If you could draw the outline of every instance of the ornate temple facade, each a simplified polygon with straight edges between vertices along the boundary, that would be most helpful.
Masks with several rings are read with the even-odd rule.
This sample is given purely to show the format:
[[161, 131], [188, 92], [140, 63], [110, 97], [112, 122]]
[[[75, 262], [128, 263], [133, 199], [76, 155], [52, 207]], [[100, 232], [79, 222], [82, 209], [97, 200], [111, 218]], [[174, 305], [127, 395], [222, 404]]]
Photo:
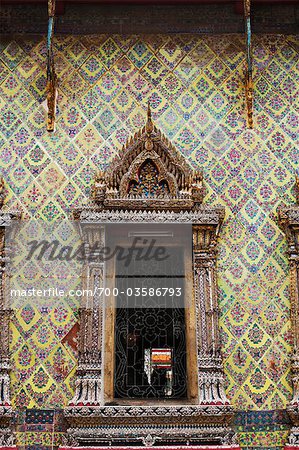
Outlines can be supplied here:
[[[291, 1], [281, 21], [275, 11], [279, 6], [257, 5], [252, 24], [260, 32], [252, 37], [252, 55], [248, 55], [243, 23], [237, 6], [224, 5], [220, 18], [219, 7], [204, 7], [180, 5], [177, 11], [167, 6], [124, 7], [61, 5], [50, 50], [42, 31], [47, 21], [42, 7], [36, 6], [37, 27], [32, 29], [33, 7], [3, 6], [4, 37], [0, 53], [0, 155], [1, 167], [0, 220], [0, 449], [41, 450], [108, 447], [241, 449], [299, 449], [299, 352], [298, 247], [299, 219], [298, 192], [298, 99], [299, 93], [297, 21], [298, 9]], [[70, 265], [66, 258], [51, 263], [25, 257], [25, 245], [33, 236], [35, 226], [46, 233], [46, 226], [52, 226], [55, 242], [69, 249], [79, 242], [84, 254], [83, 263]], [[144, 249], [146, 239], [152, 239], [169, 253], [170, 264], [158, 259], [153, 263], [133, 259], [127, 267], [121, 260], [104, 258], [106, 247]], [[144, 297], [142, 304], [118, 293], [136, 288], [134, 279], [145, 280], [157, 295]], [[40, 301], [31, 297], [12, 298], [10, 287], [15, 282], [22, 293], [34, 288], [53, 289], [51, 298]], [[172, 292], [169, 302], [160, 298], [161, 289]], [[13, 21], [17, 34], [11, 36], [7, 31]], [[175, 289], [183, 293], [181, 303], [174, 298]], [[45, 68], [47, 54], [51, 56], [47, 74]]]

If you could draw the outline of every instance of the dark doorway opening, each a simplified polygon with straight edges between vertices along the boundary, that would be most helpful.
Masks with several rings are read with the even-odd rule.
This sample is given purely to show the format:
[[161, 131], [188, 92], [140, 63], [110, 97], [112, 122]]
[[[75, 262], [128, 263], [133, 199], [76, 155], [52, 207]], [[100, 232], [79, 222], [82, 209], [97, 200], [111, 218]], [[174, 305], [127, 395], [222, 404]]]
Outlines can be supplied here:
[[116, 261], [116, 285], [118, 292], [115, 327], [115, 359], [114, 392], [115, 398], [158, 398], [162, 399], [187, 398], [186, 339], [184, 295], [184, 258], [182, 249], [175, 247], [167, 247], [168, 258], [163, 261], [142, 261], [133, 259], [128, 266], [122, 261]]

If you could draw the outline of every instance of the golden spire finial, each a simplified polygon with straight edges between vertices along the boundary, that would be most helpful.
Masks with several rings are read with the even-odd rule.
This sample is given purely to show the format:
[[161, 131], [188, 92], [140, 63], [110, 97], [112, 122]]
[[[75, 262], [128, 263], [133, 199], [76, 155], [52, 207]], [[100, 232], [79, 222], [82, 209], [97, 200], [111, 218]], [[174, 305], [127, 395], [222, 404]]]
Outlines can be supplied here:
[[150, 102], [148, 102], [147, 117], [147, 121], [145, 129], [146, 129], [146, 132], [149, 136], [152, 132], [154, 127], [153, 126], [152, 117], [151, 113]]

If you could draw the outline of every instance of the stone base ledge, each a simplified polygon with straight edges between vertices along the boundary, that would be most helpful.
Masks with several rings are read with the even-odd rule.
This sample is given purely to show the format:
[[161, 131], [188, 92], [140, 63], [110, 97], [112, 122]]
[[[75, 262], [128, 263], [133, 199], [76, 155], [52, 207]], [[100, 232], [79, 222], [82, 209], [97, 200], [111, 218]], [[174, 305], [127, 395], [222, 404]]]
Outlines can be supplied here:
[[198, 426], [203, 425], [207, 426], [214, 425], [226, 425], [232, 419], [234, 411], [232, 406], [223, 404], [219, 405], [214, 405], [209, 404], [205, 405], [176, 405], [171, 406], [167, 405], [143, 406], [130, 406], [126, 405], [120, 406], [70, 406], [64, 409], [64, 415], [67, 421], [73, 427], [109, 425], [120, 426], [126, 425], [137, 426], [153, 426], [162, 421], [163, 425], [191, 425]]

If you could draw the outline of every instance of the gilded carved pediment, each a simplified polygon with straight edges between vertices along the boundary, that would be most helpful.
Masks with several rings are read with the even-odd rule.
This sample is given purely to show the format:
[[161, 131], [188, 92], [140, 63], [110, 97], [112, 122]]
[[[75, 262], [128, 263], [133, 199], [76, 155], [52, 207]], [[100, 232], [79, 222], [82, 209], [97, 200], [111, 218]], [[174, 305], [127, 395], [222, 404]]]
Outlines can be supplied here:
[[107, 171], [97, 173], [93, 190], [93, 198], [99, 207], [118, 209], [151, 209], [190, 210], [201, 204], [203, 196], [202, 177], [202, 172], [193, 170], [173, 145], [153, 123], [149, 106], [146, 125], [129, 139], [122, 150], [121, 156], [116, 156]]

